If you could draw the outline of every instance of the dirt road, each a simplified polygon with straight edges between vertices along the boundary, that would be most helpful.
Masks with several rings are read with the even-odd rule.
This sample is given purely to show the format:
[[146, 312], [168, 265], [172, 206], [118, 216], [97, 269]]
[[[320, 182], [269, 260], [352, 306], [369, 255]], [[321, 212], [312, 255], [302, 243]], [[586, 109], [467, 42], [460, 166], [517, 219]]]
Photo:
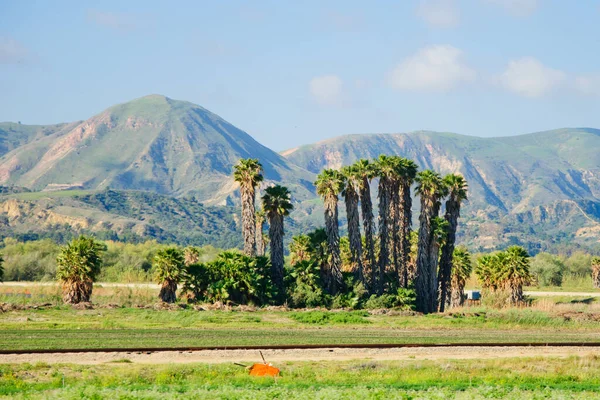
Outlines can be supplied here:
[[[266, 360], [273, 363], [288, 361], [336, 361], [359, 360], [381, 361], [388, 360], [434, 360], [457, 359], [486, 359], [536, 357], [553, 357], [586, 356], [591, 355], [600, 356], [600, 348], [580, 347], [484, 347], [462, 347], [458, 346], [446, 348], [401, 348], [379, 349], [342, 349], [338, 348], [318, 349], [262, 350]], [[100, 364], [128, 360], [134, 363], [146, 364], [199, 363], [260, 362], [260, 353], [255, 350], [204, 350], [202, 351], [171, 351], [132, 353], [120, 352], [94, 353], [73, 353], [65, 354], [61, 353], [5, 355], [0, 355], [0, 364], [7, 363], [29, 363], [42, 362], [49, 363]]]

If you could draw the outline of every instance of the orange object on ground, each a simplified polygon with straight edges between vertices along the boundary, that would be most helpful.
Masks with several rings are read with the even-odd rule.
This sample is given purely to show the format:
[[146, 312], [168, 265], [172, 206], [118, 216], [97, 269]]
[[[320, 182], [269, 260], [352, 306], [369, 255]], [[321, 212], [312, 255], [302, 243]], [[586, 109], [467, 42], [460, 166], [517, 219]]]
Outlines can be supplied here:
[[250, 369], [250, 375], [253, 376], [270, 376], [274, 377], [279, 375], [280, 371], [279, 369], [269, 364], [254, 363]]

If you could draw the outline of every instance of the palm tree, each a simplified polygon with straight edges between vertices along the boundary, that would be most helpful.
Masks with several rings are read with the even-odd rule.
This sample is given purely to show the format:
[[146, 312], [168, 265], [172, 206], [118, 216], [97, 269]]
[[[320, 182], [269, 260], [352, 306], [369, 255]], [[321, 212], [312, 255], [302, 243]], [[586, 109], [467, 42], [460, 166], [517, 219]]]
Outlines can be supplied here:
[[352, 267], [356, 280], [364, 285], [366, 284], [364, 276], [362, 257], [362, 241], [360, 229], [358, 184], [352, 167], [346, 167], [341, 171], [345, 176], [345, 180], [346, 184], [342, 194], [345, 200], [348, 225], [348, 235]]
[[170, 303], [177, 302], [176, 293], [179, 280], [183, 277], [185, 264], [184, 260], [184, 256], [179, 248], [175, 247], [169, 247], [158, 251], [154, 257], [155, 279], [157, 283], [161, 284], [161, 289], [159, 293], [159, 297], [163, 302]]
[[262, 171], [262, 166], [258, 159], [241, 159], [238, 164], [234, 166], [234, 180], [240, 184], [241, 201], [242, 209], [242, 230], [244, 242], [244, 253], [250, 256], [256, 256], [255, 219], [255, 190], [257, 185], [263, 180]]
[[529, 269], [529, 255], [523, 247], [517, 246], [511, 246], [504, 252], [505, 256], [503, 264], [500, 267], [499, 276], [499, 280], [503, 285], [504, 289], [509, 292], [508, 302], [513, 305], [517, 305], [522, 303], [524, 299], [523, 294], [523, 285], [529, 284], [531, 280], [531, 275]]
[[417, 174], [416, 179], [417, 183], [416, 192], [420, 196], [421, 210], [419, 218], [420, 223], [418, 244], [417, 265], [415, 284], [417, 302], [416, 306], [417, 310], [425, 313], [429, 313], [437, 311], [437, 273], [436, 269], [437, 265], [437, 253], [433, 255], [436, 242], [434, 235], [436, 226], [434, 219], [438, 216], [440, 204], [440, 199], [444, 194], [444, 185], [442, 179], [438, 173], [430, 170], [426, 170]]
[[198, 263], [200, 255], [200, 250], [198, 247], [190, 246], [189, 246], [184, 249], [184, 262], [185, 266], [187, 266]]
[[499, 289], [498, 274], [500, 259], [499, 255], [503, 253], [493, 253], [491, 254], [484, 254], [478, 258], [474, 271], [477, 276], [479, 281], [482, 285], [483, 289], [488, 289], [494, 292]]
[[93, 288], [93, 283], [100, 272], [102, 260], [101, 256], [106, 247], [96, 241], [92, 237], [80, 236], [61, 248], [60, 252], [57, 258], [57, 268], [56, 275], [58, 279], [62, 284], [63, 298], [63, 302], [71, 304], [76, 304], [82, 302], [89, 302]]
[[379, 269], [377, 279], [376, 291], [379, 295], [383, 294], [385, 282], [385, 272], [389, 269], [390, 261], [390, 223], [391, 225], [390, 212], [392, 181], [395, 170], [394, 162], [392, 158], [385, 155], [380, 155], [376, 162], [376, 172], [379, 179], [378, 190], [379, 212], [378, 220], [379, 224]]
[[319, 174], [315, 183], [318, 194], [324, 199], [324, 213], [328, 245], [328, 249], [330, 261], [325, 276], [326, 279], [325, 284], [328, 290], [332, 294], [336, 294], [344, 285], [341, 269], [341, 259], [339, 241], [338, 212], [338, 197], [344, 186], [344, 177], [339, 171], [331, 169], [325, 169]]
[[263, 231], [265, 220], [265, 212], [262, 210], [257, 210], [255, 214], [256, 228], [256, 233], [255, 231], [256, 239], [256, 248], [258, 256], [264, 256], [265, 252], [266, 245], [264, 236]]
[[593, 257], [592, 260], [592, 275], [593, 287], [596, 288], [600, 288], [600, 257]]
[[362, 261], [369, 266], [371, 273], [370, 284], [372, 289], [375, 287], [377, 270], [377, 263], [375, 253], [375, 234], [373, 210], [370, 187], [370, 181], [375, 177], [375, 170], [374, 165], [369, 163], [367, 159], [360, 159], [352, 165], [352, 173], [355, 180], [360, 197], [360, 201], [365, 239], [365, 256]]
[[454, 253], [452, 259], [450, 294], [447, 305], [450, 308], [459, 307], [463, 305], [465, 300], [464, 291], [466, 280], [470, 277], [472, 270], [471, 256], [465, 246], [459, 246], [454, 249]]
[[272, 282], [278, 289], [278, 293], [280, 297], [284, 295], [284, 248], [283, 244], [284, 228], [284, 217], [289, 215], [293, 208], [290, 191], [285, 187], [279, 185], [275, 185], [267, 188], [262, 198], [263, 208], [268, 219], [269, 223], [270, 253]]
[[402, 157], [399, 164], [400, 186], [400, 208], [398, 217], [400, 221], [400, 239], [399, 243], [400, 247], [401, 270], [400, 277], [400, 286], [406, 288], [409, 283], [409, 269], [411, 245], [412, 205], [411, 187], [415, 179], [418, 169], [418, 165], [413, 161]]
[[292, 237], [292, 241], [290, 245], [290, 264], [293, 266], [301, 262], [311, 260], [311, 240], [308, 235], [300, 234]]
[[467, 200], [467, 190], [468, 186], [466, 180], [461, 175], [455, 174], [451, 174], [444, 177], [444, 182], [448, 191], [448, 198], [446, 201], [446, 205], [445, 219], [448, 223], [447, 237], [442, 249], [438, 274], [439, 290], [439, 311], [444, 312], [445, 305], [448, 301], [450, 282], [452, 274], [452, 260], [456, 239], [456, 234], [461, 205], [463, 201]]
[[3, 265], [4, 261], [2, 253], [0, 253], [0, 283], [3, 282], [4, 274], [4, 269]]

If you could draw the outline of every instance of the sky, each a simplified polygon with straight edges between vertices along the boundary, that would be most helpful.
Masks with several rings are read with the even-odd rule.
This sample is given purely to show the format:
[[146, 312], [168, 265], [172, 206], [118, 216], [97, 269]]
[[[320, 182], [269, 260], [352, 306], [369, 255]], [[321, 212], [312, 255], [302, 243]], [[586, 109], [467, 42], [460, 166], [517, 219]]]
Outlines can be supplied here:
[[86, 119], [115, 104], [154, 93], [199, 104], [252, 135], [256, 140], [277, 151], [345, 134], [358, 133], [392, 133], [419, 130], [432, 130], [487, 137], [513, 135], [565, 127], [600, 127], [600, 0], [481, 0], [265, 1], [42, 1], [0, 0], [0, 121], [20, 121], [25, 124], [46, 124]]

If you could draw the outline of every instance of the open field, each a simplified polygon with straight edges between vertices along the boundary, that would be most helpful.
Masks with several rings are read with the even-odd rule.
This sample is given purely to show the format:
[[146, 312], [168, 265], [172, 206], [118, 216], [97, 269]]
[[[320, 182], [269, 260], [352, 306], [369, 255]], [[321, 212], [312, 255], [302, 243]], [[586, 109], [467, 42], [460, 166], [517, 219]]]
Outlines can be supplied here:
[[249, 377], [244, 368], [227, 363], [214, 364], [156, 365], [133, 364], [126, 358], [96, 365], [51, 364], [42, 363], [28, 364], [0, 364], [0, 396], [33, 399], [51, 398], [72, 399], [88, 398], [167, 399], [215, 398], [226, 399], [306, 399], [310, 398], [329, 399], [352, 399], [359, 398], [382, 399], [464, 399], [489, 398], [512, 399], [570, 399], [575, 398], [600, 399], [600, 359], [596, 355], [564, 358], [550, 357], [541, 358], [465, 360], [450, 359], [442, 360], [423, 360], [413, 359], [394, 361], [357, 360], [353, 361], [283, 361], [276, 364], [283, 371], [278, 379]]

